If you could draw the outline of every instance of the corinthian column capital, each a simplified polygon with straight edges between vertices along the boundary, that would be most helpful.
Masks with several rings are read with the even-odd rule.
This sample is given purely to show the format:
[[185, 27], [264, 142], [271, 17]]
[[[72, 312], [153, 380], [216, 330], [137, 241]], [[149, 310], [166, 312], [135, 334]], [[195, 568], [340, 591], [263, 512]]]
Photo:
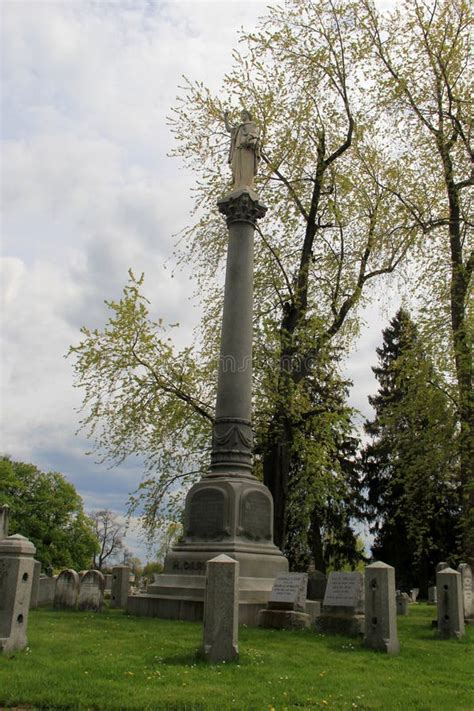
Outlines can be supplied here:
[[257, 219], [263, 218], [268, 208], [260, 202], [257, 193], [249, 188], [242, 188], [232, 192], [219, 200], [218, 205], [219, 212], [225, 215], [228, 226], [236, 222], [243, 222], [248, 223], [255, 227]]

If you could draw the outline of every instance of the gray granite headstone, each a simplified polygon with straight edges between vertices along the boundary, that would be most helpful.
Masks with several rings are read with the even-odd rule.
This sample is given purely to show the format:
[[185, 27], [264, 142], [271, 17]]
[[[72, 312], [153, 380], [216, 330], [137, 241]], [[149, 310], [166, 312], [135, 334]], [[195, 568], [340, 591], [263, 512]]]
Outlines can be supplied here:
[[105, 586], [105, 580], [104, 576], [100, 571], [94, 570], [90, 570], [85, 572], [80, 581], [80, 590], [78, 598], [78, 610], [88, 610], [96, 612], [102, 611]]
[[223, 662], [232, 661], [238, 658], [238, 624], [239, 602], [238, 582], [239, 574], [239, 563], [226, 555], [220, 555], [207, 562], [206, 588], [204, 606], [203, 645], [203, 655], [209, 662]]
[[292, 610], [304, 612], [305, 608], [308, 574], [306, 573], [287, 573], [289, 574], [279, 575], [275, 580], [269, 600], [268, 605], [268, 609], [281, 610]]
[[54, 607], [57, 609], [76, 609], [80, 586], [80, 581], [78, 573], [71, 569], [65, 569], [58, 576], [56, 582], [54, 601]]
[[364, 579], [361, 573], [357, 572], [332, 572], [329, 576], [327, 587], [323, 602], [323, 610], [328, 611], [337, 608], [344, 608], [345, 612], [362, 613], [364, 608]]
[[364, 633], [364, 576], [358, 572], [347, 573], [343, 572], [332, 572], [329, 576], [328, 582], [323, 602], [323, 612], [316, 620], [315, 625], [317, 630], [322, 633], [343, 634], [357, 636]]
[[458, 571], [461, 575], [462, 581], [462, 589], [464, 609], [464, 616], [466, 620], [474, 617], [473, 588], [472, 584], [473, 580], [471, 567], [465, 563], [461, 563], [458, 567]]
[[429, 587], [428, 588], [428, 604], [432, 605], [437, 603], [437, 590], [436, 586], [431, 586]]
[[0, 653], [8, 653], [25, 648], [27, 644], [27, 627], [34, 567], [33, 557], [36, 551], [35, 546], [23, 536], [16, 534], [0, 540]]
[[114, 566], [112, 570], [111, 599], [110, 605], [114, 608], [121, 608], [126, 609], [128, 598], [130, 591], [130, 568], [127, 566]]
[[464, 634], [464, 616], [462, 592], [462, 581], [460, 573], [450, 568], [445, 568], [437, 573], [437, 593], [438, 631], [441, 636], [447, 638], [452, 637], [461, 638]]
[[399, 593], [396, 596], [396, 605], [397, 615], [405, 616], [409, 614], [409, 596], [405, 593], [400, 593], [400, 591], [396, 591]]
[[395, 596], [395, 568], [382, 562], [377, 562], [365, 568], [365, 627], [364, 646], [391, 654], [397, 654], [400, 650], [397, 632]]

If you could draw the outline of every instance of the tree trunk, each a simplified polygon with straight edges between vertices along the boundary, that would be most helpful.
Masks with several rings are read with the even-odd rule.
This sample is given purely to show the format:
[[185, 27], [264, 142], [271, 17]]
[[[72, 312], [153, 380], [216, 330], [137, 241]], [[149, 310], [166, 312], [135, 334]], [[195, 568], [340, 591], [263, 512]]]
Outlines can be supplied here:
[[450, 304], [451, 322], [459, 405], [460, 434], [459, 443], [460, 465], [460, 479], [462, 487], [462, 539], [461, 546], [463, 558], [473, 567], [474, 563], [474, 449], [473, 438], [474, 430], [472, 392], [472, 345], [469, 341], [466, 319], [466, 306], [471, 272], [463, 262], [462, 242], [460, 216], [459, 189], [454, 180], [452, 160], [446, 145], [440, 139], [438, 147], [443, 162], [444, 174], [449, 206], [449, 235], [451, 266]]

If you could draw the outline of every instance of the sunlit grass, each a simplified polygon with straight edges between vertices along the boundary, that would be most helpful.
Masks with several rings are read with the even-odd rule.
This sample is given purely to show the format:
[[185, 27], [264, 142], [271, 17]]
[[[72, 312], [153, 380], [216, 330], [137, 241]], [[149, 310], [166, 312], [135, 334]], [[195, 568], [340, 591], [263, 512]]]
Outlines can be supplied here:
[[29, 650], [0, 659], [0, 705], [38, 709], [158, 709], [189, 711], [240, 709], [245, 711], [294, 710], [322, 708], [343, 710], [368, 709], [415, 711], [474, 711], [474, 629], [469, 628], [465, 640], [439, 641], [429, 624], [436, 610], [423, 604], [410, 607], [410, 617], [398, 618], [401, 654], [391, 657], [364, 649], [361, 641], [342, 637], [322, 636], [312, 632], [292, 632], [239, 628], [240, 659], [238, 663], [210, 666], [199, 660], [197, 653], [202, 633], [200, 624], [131, 617], [111, 609], [99, 615], [88, 613], [61, 613], [42, 610], [31, 613], [29, 623]]

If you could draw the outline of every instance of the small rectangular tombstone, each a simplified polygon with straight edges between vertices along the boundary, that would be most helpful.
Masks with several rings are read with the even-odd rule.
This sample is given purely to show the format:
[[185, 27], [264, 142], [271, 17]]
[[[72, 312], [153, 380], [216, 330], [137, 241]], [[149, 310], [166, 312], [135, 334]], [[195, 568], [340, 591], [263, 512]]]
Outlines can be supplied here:
[[455, 637], [460, 638], [464, 636], [464, 616], [462, 592], [462, 581], [460, 573], [448, 567], [438, 572], [436, 576], [437, 582], [437, 595], [438, 631], [440, 635], [445, 638]]
[[238, 587], [239, 571], [239, 562], [224, 554], [207, 561], [206, 567], [207, 573], [204, 606], [203, 643], [202, 649], [203, 655], [207, 660], [214, 663], [232, 661], [238, 659], [238, 631], [239, 597]]
[[399, 594], [396, 595], [396, 605], [397, 615], [407, 616], [409, 613], [409, 596], [405, 593], [401, 593], [398, 591]]
[[305, 611], [306, 598], [308, 577], [308, 573], [286, 573], [278, 576], [275, 580], [269, 600], [268, 605], [268, 609], [279, 610], [291, 610], [301, 612]]
[[130, 568], [127, 566], [114, 566], [112, 570], [111, 595], [111, 600], [110, 605], [114, 608], [121, 608], [126, 609], [128, 598], [130, 591]]
[[431, 586], [429, 587], [428, 588], [428, 604], [432, 605], [437, 603], [437, 590], [436, 586]]
[[323, 602], [323, 609], [332, 608], [345, 608], [346, 612], [362, 613], [364, 609], [364, 579], [361, 573], [357, 572], [331, 572], [329, 578]]
[[397, 632], [395, 596], [395, 568], [382, 562], [376, 562], [366, 567], [365, 572], [365, 628], [364, 645], [370, 648], [390, 654], [397, 654], [400, 650]]

